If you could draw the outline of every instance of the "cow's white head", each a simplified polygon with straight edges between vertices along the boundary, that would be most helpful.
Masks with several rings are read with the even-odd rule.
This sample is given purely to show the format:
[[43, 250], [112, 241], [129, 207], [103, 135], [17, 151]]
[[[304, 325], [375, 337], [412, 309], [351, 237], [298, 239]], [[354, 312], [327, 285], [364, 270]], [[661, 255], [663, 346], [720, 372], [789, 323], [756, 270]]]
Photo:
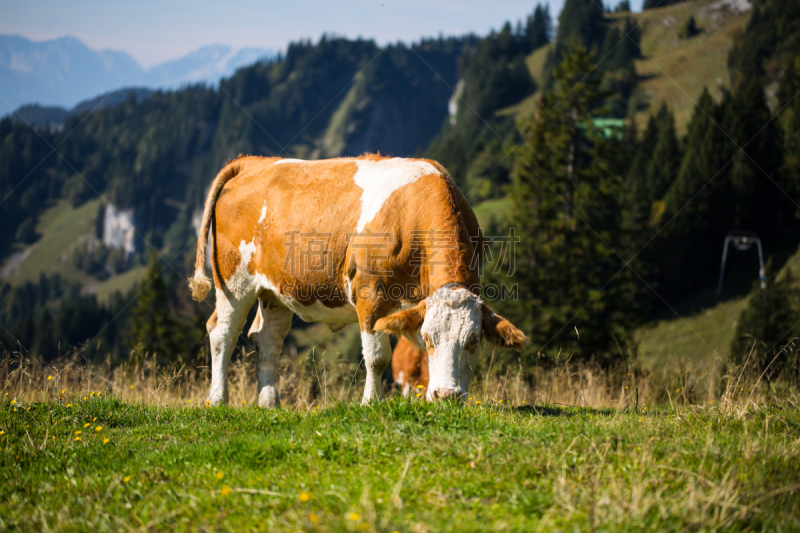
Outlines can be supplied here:
[[395, 313], [377, 321], [374, 329], [404, 335], [415, 345], [427, 347], [429, 373], [428, 400], [452, 397], [461, 398], [468, 393], [469, 386], [478, 358], [482, 336], [486, 338], [488, 342], [501, 347], [521, 350], [525, 345], [526, 339], [524, 334], [507, 320], [497, 315], [478, 297], [461, 285], [451, 285], [441, 288], [413, 308]]

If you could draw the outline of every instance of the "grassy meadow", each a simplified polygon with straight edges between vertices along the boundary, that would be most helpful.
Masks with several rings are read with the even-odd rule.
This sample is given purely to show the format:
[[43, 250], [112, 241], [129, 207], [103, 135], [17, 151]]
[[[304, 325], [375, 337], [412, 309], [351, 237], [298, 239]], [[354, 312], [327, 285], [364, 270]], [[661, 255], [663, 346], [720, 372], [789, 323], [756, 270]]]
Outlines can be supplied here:
[[282, 410], [256, 408], [252, 360], [242, 355], [231, 371], [231, 405], [217, 409], [204, 406], [207, 368], [160, 370], [147, 360], [115, 367], [65, 361], [46, 367], [6, 358], [0, 395], [0, 529], [30, 531], [410, 531], [742, 531], [787, 531], [800, 529], [800, 416], [796, 383], [766, 383], [747, 369], [733, 370], [709, 391], [703, 378], [691, 383], [663, 382], [654, 373], [613, 371], [566, 365], [535, 374], [532, 382], [485, 368], [464, 405], [448, 402], [430, 403], [389, 392], [387, 401], [359, 406], [364, 371], [346, 365], [309, 368], [284, 356], [281, 385]]

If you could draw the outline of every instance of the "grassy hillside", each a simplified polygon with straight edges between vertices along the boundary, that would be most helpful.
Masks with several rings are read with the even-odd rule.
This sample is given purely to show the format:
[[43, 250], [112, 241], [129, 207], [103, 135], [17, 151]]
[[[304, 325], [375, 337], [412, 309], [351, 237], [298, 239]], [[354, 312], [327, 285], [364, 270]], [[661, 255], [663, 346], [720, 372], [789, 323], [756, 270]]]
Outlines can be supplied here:
[[[652, 368], [669, 371], [667, 367], [681, 361], [690, 361], [698, 367], [709, 365], [713, 370], [726, 360], [740, 314], [747, 304], [747, 295], [720, 299], [718, 303], [701, 305], [702, 309], [678, 318], [671, 314], [668, 318], [649, 324], [638, 330], [635, 336], [639, 345], [639, 350], [645, 363]], [[800, 250], [795, 249], [793, 255], [777, 253], [774, 258], [778, 265], [783, 264], [779, 278], [790, 268], [794, 274], [800, 272]], [[734, 279], [732, 283], [750, 288], [756, 277], [757, 263], [751, 261], [743, 272], [733, 273], [738, 279]], [[718, 299], [715, 294], [707, 294], [698, 298], [713, 302]], [[730, 261], [735, 253], [731, 252]]]
[[4, 400], [0, 413], [0, 481], [0, 528], [23, 531], [99, 530], [352, 531], [407, 532], [487, 530], [535, 531], [748, 530], [796, 530], [800, 525], [796, 431], [800, 421], [797, 410], [786, 405], [754, 406], [748, 415], [733, 416], [720, 407], [634, 411], [524, 406], [431, 404], [397, 399], [364, 407], [338, 403], [323, 409], [268, 411], [257, 408], [161, 408], [122, 403], [114, 399], [79, 399], [80, 391], [69, 391], [63, 401], [25, 405]]
[[[634, 15], [639, 21], [643, 58], [636, 62], [637, 73], [640, 77], [640, 85], [646, 94], [649, 107], [636, 113], [637, 124], [643, 129], [649, 116], [664, 102], [674, 111], [679, 135], [684, 134], [692, 113], [694, 104], [704, 87], [708, 87], [714, 97], [719, 99], [721, 88], [730, 86], [730, 78], [727, 65], [727, 57], [736, 32], [743, 30], [750, 16], [750, 11], [740, 13], [729, 7], [735, 3], [716, 0], [696, 0], [684, 2]], [[700, 30], [699, 35], [686, 39], [679, 37], [683, 25], [693, 15]]]
[[[631, 16], [638, 20], [641, 33], [640, 45], [643, 57], [635, 62], [641, 93], [635, 117], [641, 132], [649, 119], [664, 100], [675, 114], [678, 135], [684, 135], [696, 101], [704, 87], [708, 87], [713, 97], [720, 98], [722, 88], [730, 87], [727, 58], [735, 33], [744, 29], [751, 11], [739, 12], [726, 6], [727, 2], [716, 0], [693, 0], [639, 13], [610, 16]], [[535, 51], [528, 56], [526, 63], [533, 78], [540, 86], [547, 55], [552, 44]], [[528, 116], [536, 110], [538, 92], [518, 104], [498, 112], [521, 117]], [[700, 30], [699, 35], [686, 39], [679, 37], [683, 24], [693, 15]]]
[[96, 294], [101, 302], [106, 302], [115, 291], [126, 292], [144, 276], [145, 266], [136, 267], [124, 273], [100, 281], [76, 268], [72, 261], [72, 253], [79, 247], [85, 247], [87, 242], [95, 236], [95, 221], [99, 210], [104, 204], [103, 199], [97, 198], [74, 208], [68, 200], [62, 200], [43, 212], [37, 224], [37, 231], [42, 237], [33, 245], [16, 257], [12, 256], [3, 264], [2, 269], [8, 268], [10, 275], [4, 280], [13, 285], [18, 285], [28, 282], [37, 282], [42, 274], [50, 276], [57, 273], [69, 281], [77, 282], [84, 286], [87, 293]]

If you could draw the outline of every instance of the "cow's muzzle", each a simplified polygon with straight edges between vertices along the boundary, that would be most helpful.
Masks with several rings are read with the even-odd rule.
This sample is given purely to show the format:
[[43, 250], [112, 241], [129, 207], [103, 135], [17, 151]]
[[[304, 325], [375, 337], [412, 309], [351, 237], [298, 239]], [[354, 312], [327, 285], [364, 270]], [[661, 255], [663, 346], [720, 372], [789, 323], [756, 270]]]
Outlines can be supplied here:
[[463, 401], [464, 395], [459, 388], [452, 389], [446, 388], [441, 388], [439, 389], [435, 389], [430, 392], [430, 396], [432, 400], [459, 400]]

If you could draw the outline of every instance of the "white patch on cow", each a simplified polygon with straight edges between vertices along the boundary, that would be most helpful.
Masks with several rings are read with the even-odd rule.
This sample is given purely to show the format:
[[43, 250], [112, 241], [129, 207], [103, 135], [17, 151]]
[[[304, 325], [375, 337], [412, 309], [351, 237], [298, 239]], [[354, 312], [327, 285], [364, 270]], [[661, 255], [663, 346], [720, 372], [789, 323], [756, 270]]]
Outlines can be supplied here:
[[281, 159], [275, 162], [274, 165], [276, 165], [288, 163], [301, 163], [305, 161], [298, 159], [285, 158], [287, 159]]
[[345, 273], [344, 280], [344, 284], [346, 297], [349, 303], [353, 306], [356, 306], [352, 296], [352, 281]]
[[364, 190], [361, 197], [362, 209], [357, 225], [357, 231], [361, 232], [367, 224], [377, 215], [392, 192], [415, 181], [424, 175], [439, 174], [438, 170], [431, 164], [423, 161], [411, 161], [400, 158], [395, 158], [377, 161], [356, 159], [357, 171], [354, 177], [355, 184]]
[[467, 289], [461, 288], [441, 288], [426, 300], [426, 312], [420, 334], [427, 334], [432, 341], [433, 353], [428, 355], [430, 378], [427, 395], [429, 399], [434, 399], [434, 393], [462, 395], [467, 393], [470, 381], [476, 364], [479, 351], [478, 346], [471, 352], [465, 348], [473, 336], [480, 338], [482, 321], [481, 312], [482, 301]]
[[264, 203], [261, 210], [260, 217], [258, 221], [258, 224], [260, 224], [265, 220], [267, 212], [266, 200], [264, 200]]
[[389, 335], [382, 332], [376, 332], [370, 333], [362, 331], [361, 336], [363, 355], [367, 373], [364, 394], [362, 401], [363, 405], [370, 401], [380, 399], [381, 381], [381, 376], [391, 360], [391, 351]]

